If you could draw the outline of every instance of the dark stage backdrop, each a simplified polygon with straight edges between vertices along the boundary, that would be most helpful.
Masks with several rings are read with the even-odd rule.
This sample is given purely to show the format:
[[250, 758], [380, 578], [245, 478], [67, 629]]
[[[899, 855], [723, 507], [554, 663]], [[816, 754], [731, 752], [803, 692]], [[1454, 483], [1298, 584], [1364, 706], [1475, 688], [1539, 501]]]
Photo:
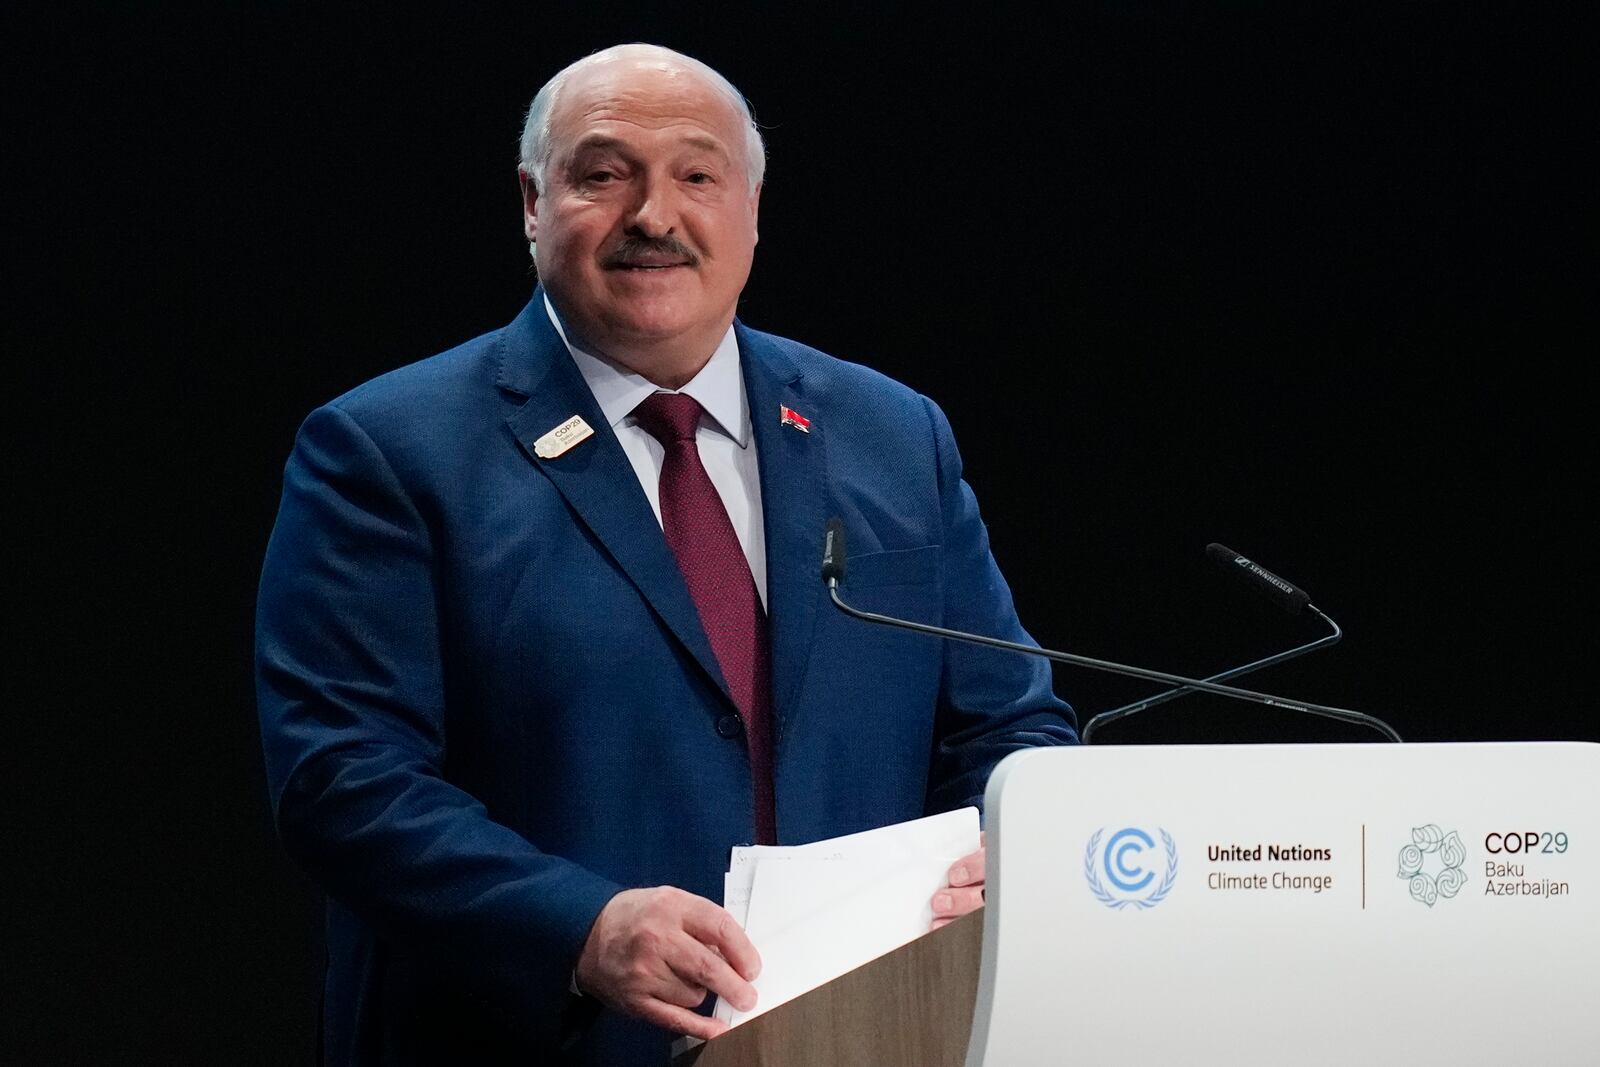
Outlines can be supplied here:
[[[8, 404], [23, 497], [14, 567], [27, 604], [15, 634], [22, 767], [4, 777], [21, 825], [19, 931], [7, 938], [8, 1036], [52, 1048], [48, 1062], [309, 1063], [320, 961], [317, 896], [274, 843], [255, 733], [250, 658], [254, 586], [293, 432], [308, 410], [366, 379], [509, 321], [531, 290], [513, 167], [521, 110], [545, 76], [583, 53], [620, 40], [652, 40], [699, 55], [752, 98], [771, 151], [756, 269], [741, 308], [745, 321], [883, 370], [935, 398], [948, 413], [1026, 625], [1045, 644], [1179, 672], [1204, 673], [1307, 639], [1314, 631], [1209, 570], [1202, 548], [1220, 540], [1300, 583], [1349, 630], [1338, 648], [1258, 677], [1263, 687], [1382, 714], [1410, 740], [1598, 738], [1590, 692], [1594, 459], [1584, 370], [1595, 342], [1578, 330], [1595, 274], [1575, 229], [1592, 181], [1593, 113], [1580, 100], [1567, 11], [1525, 4], [1273, 5], [1134, 1], [983, 14], [966, 5], [618, 9], [611, 5], [526, 5], [514, 12], [390, 5], [11, 7], [7, 48], [8, 167], [27, 192], [9, 204], [19, 265], [12, 364], [29, 369]], [[1356, 729], [1192, 697], [1106, 732], [1106, 742], [1367, 741]], [[1142, 694], [1139, 683], [1061, 668], [1057, 688], [1086, 715]]]

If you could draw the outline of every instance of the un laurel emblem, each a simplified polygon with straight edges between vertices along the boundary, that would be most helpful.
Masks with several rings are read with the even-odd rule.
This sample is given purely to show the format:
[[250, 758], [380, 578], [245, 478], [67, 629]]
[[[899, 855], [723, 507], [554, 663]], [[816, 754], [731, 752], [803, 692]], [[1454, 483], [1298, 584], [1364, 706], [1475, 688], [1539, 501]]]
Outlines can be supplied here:
[[1098, 829], [1088, 841], [1084, 856], [1084, 873], [1091, 893], [1106, 906], [1118, 910], [1131, 906], [1141, 910], [1153, 907], [1165, 899], [1174, 884], [1178, 869], [1178, 853], [1172, 837], [1163, 829], [1156, 828], [1162, 844], [1159, 852], [1154, 838], [1145, 830], [1135, 827], [1125, 827], [1114, 832], [1102, 847], [1106, 828]]

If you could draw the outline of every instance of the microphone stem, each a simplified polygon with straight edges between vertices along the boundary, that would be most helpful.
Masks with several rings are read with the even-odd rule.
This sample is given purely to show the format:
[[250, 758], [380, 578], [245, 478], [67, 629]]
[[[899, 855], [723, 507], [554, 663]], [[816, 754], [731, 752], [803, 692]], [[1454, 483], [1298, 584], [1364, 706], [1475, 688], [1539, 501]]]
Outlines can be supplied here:
[[1289, 700], [1268, 694], [1077, 655], [982, 635], [953, 630], [856, 609], [839, 598], [837, 579], [830, 577], [827, 581], [830, 597], [837, 608], [855, 618], [944, 638], [1026, 654], [1039, 655], [1057, 662], [1097, 669], [1119, 674], [1311, 714], [1373, 729], [1396, 743], [1402, 740], [1394, 729], [1378, 718], [1353, 710]]
[[[1342, 630], [1335, 621], [1309, 602], [1305, 608], [1328, 624], [1332, 632], [1305, 644], [1208, 677], [1207, 682], [1221, 682], [1271, 666], [1338, 642], [1342, 636]], [[1085, 723], [1081, 733], [1083, 744], [1089, 744], [1094, 733], [1100, 728], [1178, 697], [1198, 691], [1192, 685], [1177, 687], [1121, 707], [1098, 713]]]

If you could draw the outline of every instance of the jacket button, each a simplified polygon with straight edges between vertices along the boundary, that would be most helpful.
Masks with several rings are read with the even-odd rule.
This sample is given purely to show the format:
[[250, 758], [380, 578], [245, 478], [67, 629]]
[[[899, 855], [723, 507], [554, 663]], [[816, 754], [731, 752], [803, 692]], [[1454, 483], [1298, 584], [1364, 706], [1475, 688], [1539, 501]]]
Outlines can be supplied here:
[[716, 732], [724, 739], [735, 739], [743, 734], [743, 725], [740, 717], [734, 714], [725, 714], [718, 718], [715, 725]]

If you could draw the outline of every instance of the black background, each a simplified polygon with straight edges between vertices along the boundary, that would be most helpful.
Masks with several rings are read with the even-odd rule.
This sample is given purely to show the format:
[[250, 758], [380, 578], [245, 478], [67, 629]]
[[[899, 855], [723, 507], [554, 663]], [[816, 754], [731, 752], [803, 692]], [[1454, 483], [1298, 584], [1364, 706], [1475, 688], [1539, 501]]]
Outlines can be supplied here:
[[[1383, 714], [1409, 741], [1598, 738], [1589, 690], [1593, 462], [1585, 321], [1596, 274], [1577, 230], [1592, 184], [1593, 121], [1568, 9], [1525, 4], [1279, 5], [1123, 1], [1055, 11], [848, 5], [650, 8], [411, 6], [12, 7], [5, 40], [12, 239], [10, 418], [17, 615], [11, 720], [21, 726], [6, 807], [22, 814], [7, 1030], [52, 1047], [52, 1062], [309, 1063], [320, 961], [317, 897], [274, 844], [255, 729], [250, 662], [254, 586], [294, 428], [311, 408], [367, 378], [509, 321], [530, 291], [513, 165], [522, 109], [546, 76], [589, 50], [647, 39], [705, 58], [751, 97], [770, 149], [757, 265], [740, 311], [746, 322], [876, 367], [934, 397], [948, 412], [1025, 623], [1044, 644], [1180, 672], [1206, 673], [1311, 637], [1317, 630], [1228, 583], [1202, 560], [1205, 543], [1220, 540], [1303, 585], [1349, 632], [1340, 647], [1256, 678], [1260, 686]], [[1107, 731], [1106, 742], [1366, 741], [1354, 728], [1193, 697]], [[1138, 683], [1061, 668], [1057, 689], [1087, 714], [1141, 695]]]

